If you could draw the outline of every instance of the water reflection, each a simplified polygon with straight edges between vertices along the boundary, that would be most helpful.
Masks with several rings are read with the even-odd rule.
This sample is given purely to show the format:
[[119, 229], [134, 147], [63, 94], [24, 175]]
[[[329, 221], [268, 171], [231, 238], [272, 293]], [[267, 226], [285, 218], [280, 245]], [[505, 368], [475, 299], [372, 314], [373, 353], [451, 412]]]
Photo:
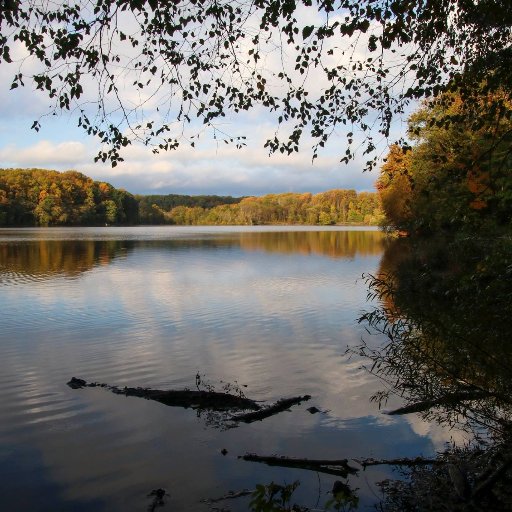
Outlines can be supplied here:
[[75, 240], [68, 241], [50, 240], [41, 240], [34, 242], [22, 242], [11, 244], [5, 243], [0, 245], [0, 284], [15, 284], [18, 280], [52, 278], [56, 276], [75, 277], [89, 270], [98, 265], [107, 265], [126, 250], [126, 245], [120, 241], [100, 241], [96, 242]]
[[[76, 231], [80, 238], [74, 239], [70, 230], [58, 230], [50, 231], [54, 237], [49, 239], [41, 238], [40, 231], [28, 230], [22, 240], [16, 239], [12, 229], [0, 247], [0, 284], [14, 284], [19, 281], [51, 278], [58, 276], [72, 278], [95, 267], [112, 263], [115, 258], [125, 255], [136, 248], [173, 251], [180, 250], [207, 250], [239, 248], [245, 251], [259, 251], [306, 255], [315, 254], [336, 258], [353, 258], [357, 255], [366, 256], [378, 256], [382, 250], [383, 234], [377, 231], [321, 231], [263, 232], [219, 233], [211, 237], [200, 236], [202, 231], [188, 228], [188, 231], [159, 228], [160, 238], [146, 238], [144, 230], [139, 231], [139, 239], [119, 239], [119, 235], [111, 239], [83, 239], [83, 232]], [[58, 238], [59, 232], [63, 238]]]
[[383, 237], [382, 233], [378, 231], [353, 231], [284, 232], [266, 233], [241, 233], [240, 238], [240, 245], [245, 250], [262, 250], [270, 252], [310, 254], [317, 254], [334, 258], [352, 258], [357, 255], [366, 256], [373, 256], [380, 255], [382, 251]]
[[[366, 399], [379, 388], [375, 379], [360, 369], [360, 362], [343, 357], [347, 346], [357, 344], [366, 331], [355, 321], [365, 305], [366, 290], [361, 273], [377, 273], [382, 236], [376, 232], [347, 234], [339, 230], [295, 233], [251, 230], [148, 229], [50, 230], [30, 234], [24, 231], [0, 239], [7, 248], [1, 261], [4, 283], [0, 297], [2, 324], [0, 335], [0, 495], [6, 508], [31, 510], [140, 511], [148, 507], [148, 492], [164, 487], [170, 495], [166, 500], [168, 509], [203, 512], [209, 508], [199, 499], [224, 495], [230, 489], [254, 488], [256, 483], [301, 480], [296, 500], [314, 508], [320, 488], [323, 497], [339, 476], [254, 464], [237, 458], [245, 453], [278, 454], [316, 459], [411, 456], [419, 451], [431, 455], [435, 448], [430, 437], [416, 434], [408, 420], [384, 416]], [[131, 396], [120, 397], [99, 388], [73, 390], [65, 385], [72, 376], [119, 386], [170, 389], [194, 388], [194, 376], [199, 372], [215, 383], [237, 381], [250, 398], [271, 403], [283, 397], [311, 394], [313, 399], [271, 418], [223, 431], [205, 427], [204, 421], [188, 411]], [[375, 502], [374, 491], [367, 484], [390, 476], [385, 467], [349, 477], [363, 508]], [[229, 506], [234, 511], [247, 510], [248, 499]], [[323, 413], [312, 414], [306, 410], [313, 405]], [[49, 253], [47, 264], [40, 255]]]
[[359, 351], [372, 362], [371, 368], [383, 381], [386, 389], [375, 394], [373, 398], [382, 404], [394, 393], [406, 401], [404, 406], [394, 410], [395, 414], [420, 413], [423, 419], [466, 430], [473, 438], [473, 445], [448, 449], [432, 466], [413, 467], [408, 482], [387, 483], [384, 510], [437, 510], [443, 507], [450, 510], [509, 510], [512, 497], [510, 490], [512, 459], [512, 346], [510, 342], [510, 320], [512, 313], [512, 243], [510, 239], [484, 240], [469, 239], [455, 241], [430, 239], [425, 243], [414, 243], [400, 239], [388, 247], [377, 275], [369, 279], [370, 294], [380, 298], [382, 306], [367, 313], [362, 320], [376, 332], [385, 334], [389, 341], [378, 349], [363, 344]]

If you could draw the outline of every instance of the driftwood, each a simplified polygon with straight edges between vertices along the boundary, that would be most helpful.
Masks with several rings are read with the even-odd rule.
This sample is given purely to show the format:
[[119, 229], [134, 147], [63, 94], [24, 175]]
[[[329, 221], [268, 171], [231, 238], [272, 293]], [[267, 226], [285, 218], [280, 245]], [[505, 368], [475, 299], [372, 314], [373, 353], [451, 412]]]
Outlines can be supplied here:
[[202, 500], [203, 502], [208, 503], [215, 503], [226, 500], [230, 499], [234, 499], [250, 495], [254, 493], [254, 490], [243, 489], [243, 490], [236, 492], [230, 491], [226, 494], [222, 496], [217, 498], [207, 499]]
[[212, 391], [194, 390], [159, 390], [147, 388], [139, 388], [127, 387], [121, 388], [105, 384], [95, 383], [88, 383], [84, 380], [73, 377], [67, 384], [73, 389], [78, 389], [86, 387], [101, 387], [109, 389], [113, 393], [121, 395], [138, 397], [157, 401], [168, 406], [188, 408], [190, 407], [215, 411], [238, 410], [258, 410], [262, 407], [255, 401], [238, 395], [234, 395], [227, 393]]
[[357, 474], [358, 470], [348, 464], [348, 459], [331, 460], [296, 458], [291, 458], [283, 456], [261, 456], [254, 454], [246, 454], [246, 455], [238, 457], [246, 461], [258, 462], [273, 466], [305, 469], [338, 476], [345, 478], [350, 474]]
[[230, 419], [234, 421], [240, 422], [251, 423], [255, 421], [259, 421], [284, 411], [289, 409], [291, 406], [299, 404], [303, 401], [308, 401], [311, 397], [310, 395], [304, 395], [285, 399], [281, 399], [269, 406], [262, 408], [254, 412], [246, 413], [232, 416]]
[[[95, 382], [91, 383], [79, 378], [74, 377], [66, 384], [73, 389], [80, 389], [88, 387], [100, 387], [105, 388], [118, 395], [130, 396], [154, 400], [168, 406], [188, 408], [193, 408], [199, 411], [210, 411], [216, 413], [224, 413], [221, 421], [226, 424], [230, 422], [242, 422], [249, 423], [267, 418], [289, 409], [293, 405], [312, 398], [308, 395], [281, 399], [271, 405], [263, 407], [257, 402], [244, 396], [223, 392], [199, 390], [161, 390], [137, 387], [119, 387]], [[251, 410], [252, 412], [227, 416], [227, 411], [246, 411]]]
[[474, 391], [470, 391], [454, 393], [446, 395], [440, 398], [421, 401], [386, 412], [389, 415], [399, 415], [412, 413], [423, 412], [435, 407], [449, 405], [454, 405], [461, 402], [489, 398], [490, 394], [483, 391], [476, 390]]
[[361, 465], [364, 468], [371, 466], [382, 465], [405, 466], [410, 466], [442, 464], [446, 463], [445, 461], [436, 459], [430, 459], [419, 457], [414, 458], [408, 458], [386, 459], [375, 459], [371, 458], [361, 459], [354, 459], [354, 461]]

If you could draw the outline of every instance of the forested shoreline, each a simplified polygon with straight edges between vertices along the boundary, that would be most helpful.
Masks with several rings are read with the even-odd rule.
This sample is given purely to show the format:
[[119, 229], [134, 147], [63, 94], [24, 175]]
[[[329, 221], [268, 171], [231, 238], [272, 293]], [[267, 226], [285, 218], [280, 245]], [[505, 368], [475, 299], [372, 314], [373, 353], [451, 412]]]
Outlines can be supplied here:
[[[408, 134], [411, 143], [391, 145], [376, 184], [386, 219], [385, 223], [391, 230], [401, 230], [420, 237], [462, 232], [473, 237], [487, 237], [498, 234], [510, 234], [512, 227], [512, 155], [510, 148], [512, 141], [512, 104], [505, 91], [498, 91], [492, 95], [481, 93], [477, 102], [467, 101], [461, 92], [445, 94], [424, 103], [409, 117]], [[466, 120], [472, 116], [476, 116], [475, 109], [483, 117], [478, 127], [470, 126]]]
[[61, 172], [42, 169], [0, 169], [0, 226], [6, 227], [27, 226], [87, 226], [120, 225], [240, 225], [285, 224], [318, 225], [353, 224], [378, 225], [384, 218], [377, 193], [337, 189], [316, 194], [308, 193], [293, 193], [271, 194], [259, 197], [240, 197], [205, 195], [191, 196], [174, 194], [162, 195], [134, 195], [122, 189], [117, 189], [108, 183], [95, 181], [80, 172], [72, 171]]

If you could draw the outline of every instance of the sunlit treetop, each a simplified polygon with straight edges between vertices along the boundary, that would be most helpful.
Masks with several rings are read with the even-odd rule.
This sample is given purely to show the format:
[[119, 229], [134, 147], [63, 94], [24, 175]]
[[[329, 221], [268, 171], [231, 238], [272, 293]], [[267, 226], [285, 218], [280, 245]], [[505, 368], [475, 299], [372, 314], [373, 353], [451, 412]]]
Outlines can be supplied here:
[[[51, 99], [50, 114], [70, 109], [86, 132], [98, 137], [103, 146], [96, 158], [116, 165], [122, 158], [122, 148], [137, 141], [153, 148], [154, 152], [173, 149], [182, 144], [193, 145], [203, 132], [210, 132], [215, 138], [241, 147], [247, 134], [238, 133], [235, 114], [255, 109], [276, 127], [265, 144], [270, 152], [295, 153], [303, 144], [313, 147], [313, 159], [330, 139], [339, 139], [340, 160], [348, 162], [358, 150], [368, 156], [367, 167], [374, 166], [376, 144], [389, 137], [393, 120], [402, 115], [412, 101], [436, 96], [448, 90], [458, 90], [466, 99], [500, 89], [507, 94], [512, 90], [511, 64], [512, 11], [509, 0], [347, 0], [318, 2], [286, 0], [150, 0], [32, 1], [3, 0], [0, 16], [0, 61], [3, 73], [12, 73], [12, 88], [34, 85]], [[470, 124], [482, 116], [476, 111], [467, 119]], [[509, 116], [511, 111], [502, 108], [498, 114]], [[33, 128], [38, 130], [42, 117], [34, 122]]]

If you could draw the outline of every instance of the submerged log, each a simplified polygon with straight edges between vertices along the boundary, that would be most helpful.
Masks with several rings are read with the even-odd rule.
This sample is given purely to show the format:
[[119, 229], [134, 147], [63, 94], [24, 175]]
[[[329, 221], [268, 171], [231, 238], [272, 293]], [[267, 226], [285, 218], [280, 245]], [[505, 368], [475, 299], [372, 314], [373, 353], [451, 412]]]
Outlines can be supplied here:
[[[248, 423], [261, 420], [287, 410], [292, 406], [310, 399], [309, 395], [281, 399], [271, 405], [263, 407], [257, 402], [242, 395], [210, 390], [162, 390], [138, 387], [119, 387], [95, 382], [89, 383], [82, 379], [74, 377], [66, 384], [73, 389], [79, 389], [89, 387], [103, 387], [118, 395], [138, 397], [156, 401], [168, 406], [188, 408], [193, 408], [199, 411], [207, 411], [223, 414], [215, 421], [218, 425], [222, 424], [227, 425], [231, 422], [243, 422]], [[234, 411], [247, 411], [248, 409], [253, 412], [231, 415], [227, 415]]]
[[384, 414], [393, 415], [400, 415], [421, 412], [423, 412], [435, 407], [448, 405], [451, 406], [464, 401], [478, 400], [488, 398], [493, 395], [484, 391], [477, 390], [473, 391], [468, 391], [449, 394], [439, 398], [426, 400], [407, 405], [387, 412]]
[[345, 478], [350, 474], [357, 474], [358, 470], [348, 464], [348, 459], [342, 459], [337, 460], [321, 459], [291, 458], [283, 456], [261, 456], [254, 454], [246, 454], [246, 455], [238, 457], [246, 461], [258, 462], [273, 466], [305, 469], [338, 476]]
[[243, 489], [243, 490], [235, 492], [236, 491], [230, 491], [226, 494], [220, 497], [202, 500], [203, 502], [208, 503], [215, 503], [231, 499], [236, 499], [236, 498], [248, 496], [253, 494], [254, 490]]
[[386, 459], [375, 459], [371, 458], [361, 459], [354, 459], [354, 461], [361, 465], [364, 468], [371, 466], [382, 465], [403, 466], [407, 466], [411, 467], [421, 465], [426, 465], [445, 464], [446, 461], [435, 459], [418, 457], [414, 458], [408, 458]]
[[130, 396], [154, 400], [168, 406], [188, 408], [192, 407], [200, 409], [206, 409], [214, 411], [241, 410], [258, 410], [262, 407], [255, 401], [245, 397], [222, 392], [197, 390], [160, 390], [148, 388], [132, 387], [127, 387], [121, 388], [105, 384], [95, 383], [87, 383], [85, 380], [74, 377], [66, 384], [73, 389], [78, 389], [88, 387], [101, 387], [109, 389], [113, 393], [126, 396]]
[[304, 395], [290, 398], [282, 399], [271, 405], [260, 409], [254, 412], [246, 413], [232, 416], [230, 419], [234, 421], [240, 422], [251, 423], [255, 421], [259, 421], [287, 410], [292, 406], [299, 404], [303, 401], [308, 401], [311, 397], [310, 395]]

